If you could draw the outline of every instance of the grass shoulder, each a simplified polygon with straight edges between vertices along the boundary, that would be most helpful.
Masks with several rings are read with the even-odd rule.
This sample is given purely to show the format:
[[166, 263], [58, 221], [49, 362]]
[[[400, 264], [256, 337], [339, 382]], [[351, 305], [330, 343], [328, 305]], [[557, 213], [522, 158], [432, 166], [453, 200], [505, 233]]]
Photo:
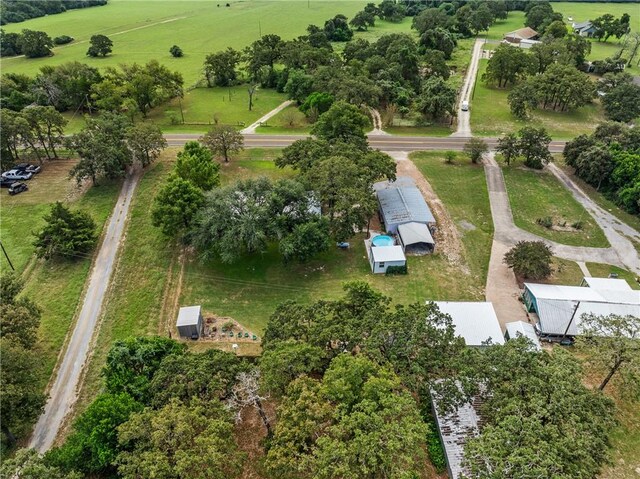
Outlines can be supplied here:
[[446, 164], [444, 158], [444, 152], [432, 151], [411, 153], [411, 159], [429, 182], [451, 216], [461, 236], [465, 251], [465, 258], [468, 263], [476, 284], [483, 289], [486, 280], [493, 236], [493, 225], [484, 171], [481, 165], [473, 165], [461, 153], [457, 153], [454, 164]]
[[559, 243], [575, 246], [608, 247], [609, 243], [602, 231], [590, 214], [576, 201], [568, 190], [550, 173], [544, 170], [536, 171], [513, 165], [503, 168], [503, 173], [515, 224], [522, 229]]

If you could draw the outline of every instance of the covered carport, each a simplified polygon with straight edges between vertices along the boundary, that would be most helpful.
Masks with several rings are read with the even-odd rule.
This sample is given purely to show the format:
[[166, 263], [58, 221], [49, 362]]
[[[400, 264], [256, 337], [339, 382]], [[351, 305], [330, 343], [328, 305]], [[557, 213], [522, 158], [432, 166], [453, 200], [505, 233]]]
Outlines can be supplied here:
[[413, 222], [398, 225], [398, 235], [405, 254], [410, 254], [419, 255], [431, 253], [435, 250], [435, 242], [427, 225], [423, 223]]

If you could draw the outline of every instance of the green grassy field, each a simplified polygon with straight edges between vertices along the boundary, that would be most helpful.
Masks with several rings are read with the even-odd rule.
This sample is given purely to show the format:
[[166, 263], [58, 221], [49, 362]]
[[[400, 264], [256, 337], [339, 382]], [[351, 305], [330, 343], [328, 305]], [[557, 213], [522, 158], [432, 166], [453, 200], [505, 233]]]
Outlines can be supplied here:
[[[559, 243], [578, 246], [609, 247], [608, 242], [602, 231], [589, 214], [573, 197], [569, 191], [550, 173], [543, 171], [535, 171], [513, 166], [503, 168], [503, 172], [515, 223], [518, 227]], [[567, 227], [576, 222], [582, 222], [582, 230], [573, 229], [569, 231], [549, 229], [536, 223], [537, 218], [551, 217], [555, 226], [565, 223]]]
[[[170, 68], [183, 74], [186, 87], [195, 84], [201, 77], [202, 64], [206, 55], [229, 47], [241, 49], [265, 34], [277, 34], [288, 40], [304, 34], [308, 24], [324, 25], [324, 21], [340, 13], [350, 17], [365, 5], [366, 1], [332, 1], [258, 0], [244, 1], [230, 0], [230, 7], [224, 7], [226, 2], [208, 2], [193, 0], [156, 0], [142, 1], [112, 0], [105, 6], [76, 10], [2, 27], [8, 32], [18, 32], [25, 28], [45, 31], [52, 37], [65, 34], [76, 38], [72, 44], [54, 49], [54, 57], [38, 59], [4, 58], [0, 64], [2, 71], [35, 74], [42, 65], [54, 65], [70, 61], [81, 61], [97, 67], [116, 66], [121, 63], [145, 63], [154, 58]], [[108, 35], [114, 41], [113, 54], [105, 58], [92, 58], [85, 56], [90, 36], [98, 33]], [[174, 59], [169, 53], [169, 48], [177, 43], [185, 53], [185, 57]], [[405, 27], [401, 24], [386, 26], [389, 30]], [[376, 29], [385, 29], [382, 25]]]
[[480, 79], [486, 68], [488, 60], [482, 58], [479, 65], [478, 76], [471, 101], [471, 126], [474, 134], [482, 136], [498, 136], [515, 131], [525, 126], [545, 127], [551, 136], [555, 139], [569, 139], [583, 133], [591, 133], [597, 123], [604, 120], [602, 109], [597, 101], [571, 112], [558, 112], [543, 110], [537, 110], [532, 113], [532, 118], [525, 121], [518, 120], [511, 115], [507, 97], [510, 89], [502, 89], [487, 85]]
[[[484, 171], [481, 166], [471, 164], [458, 152], [455, 164], [445, 164], [443, 152], [417, 152], [410, 155], [411, 159], [430, 183], [458, 227], [465, 250], [465, 258], [470, 268], [474, 283], [480, 288], [480, 293], [484, 289], [490, 256], [493, 233], [493, 227]], [[467, 277], [460, 281], [468, 281]]]
[[[91, 265], [91, 255], [68, 261], [56, 260], [44, 261], [33, 258], [33, 232], [41, 228], [44, 223], [42, 216], [48, 212], [51, 204], [57, 200], [69, 203], [73, 207], [89, 212], [101, 229], [112, 210], [120, 187], [119, 181], [105, 183], [101, 186], [89, 189], [84, 193], [76, 188], [75, 183], [67, 179], [67, 173], [76, 160], [61, 160], [47, 163], [40, 174], [28, 183], [30, 190], [10, 198], [3, 190], [0, 238], [16, 268], [25, 280], [25, 292], [43, 309], [36, 350], [39, 359], [37, 375], [34, 379], [44, 389], [55, 366], [56, 360], [74, 317]], [[2, 272], [8, 269], [3, 257]]]

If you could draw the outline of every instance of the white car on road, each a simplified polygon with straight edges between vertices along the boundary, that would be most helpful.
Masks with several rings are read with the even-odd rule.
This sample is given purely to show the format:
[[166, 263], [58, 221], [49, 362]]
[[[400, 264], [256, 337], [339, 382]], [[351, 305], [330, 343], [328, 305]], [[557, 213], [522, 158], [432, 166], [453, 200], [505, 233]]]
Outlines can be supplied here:
[[31, 172], [21, 171], [14, 169], [6, 172], [2, 174], [2, 177], [6, 179], [17, 180], [30, 180], [33, 175]]

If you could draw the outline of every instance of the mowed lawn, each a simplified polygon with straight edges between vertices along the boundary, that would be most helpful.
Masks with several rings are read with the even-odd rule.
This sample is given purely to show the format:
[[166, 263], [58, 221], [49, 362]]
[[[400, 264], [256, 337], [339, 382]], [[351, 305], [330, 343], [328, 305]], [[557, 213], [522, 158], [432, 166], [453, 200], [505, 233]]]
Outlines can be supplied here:
[[471, 101], [471, 127], [475, 135], [484, 136], [499, 136], [511, 132], [516, 131], [525, 126], [544, 127], [554, 139], [570, 139], [580, 134], [592, 132], [596, 125], [604, 119], [602, 108], [597, 100], [590, 104], [570, 112], [558, 112], [539, 109], [532, 112], [531, 119], [523, 121], [517, 119], [511, 114], [508, 101], [509, 88], [498, 88], [494, 86], [489, 86], [481, 79], [489, 60], [481, 59], [479, 65], [478, 75]]
[[[41, 307], [42, 316], [36, 349], [39, 358], [37, 375], [34, 379], [44, 389], [54, 368], [59, 353], [74, 318], [91, 265], [91, 254], [68, 260], [38, 260], [33, 257], [33, 232], [38, 231], [44, 224], [43, 216], [48, 212], [52, 203], [59, 200], [74, 208], [82, 209], [91, 214], [101, 230], [112, 210], [121, 185], [120, 181], [106, 182], [100, 186], [79, 191], [74, 182], [66, 177], [75, 160], [60, 160], [45, 164], [43, 171], [28, 183], [30, 190], [10, 198], [3, 189], [0, 231], [0, 237], [17, 271], [25, 280], [25, 292]], [[2, 272], [8, 271], [8, 266], [2, 257]]]
[[629, 284], [632, 289], [640, 290], [640, 283], [638, 283], [638, 277], [632, 273], [624, 269], [611, 265], [599, 263], [586, 263], [587, 268], [593, 277], [607, 277], [611, 274], [615, 274], [618, 278], [623, 279]]
[[[465, 258], [471, 272], [472, 282], [479, 288], [482, 296], [486, 279], [493, 235], [493, 225], [484, 171], [481, 165], [473, 165], [462, 153], [458, 153], [454, 164], [445, 164], [443, 152], [434, 151], [430, 152], [423, 151], [411, 154], [410, 158], [425, 177], [444, 204], [446, 208], [456, 225], [464, 247]], [[469, 277], [461, 276], [457, 279], [461, 282], [470, 281]]]
[[[155, 58], [166, 66], [183, 74], [186, 87], [195, 84], [202, 76], [202, 65], [206, 55], [230, 47], [241, 50], [262, 35], [276, 34], [287, 40], [304, 34], [308, 24], [323, 25], [326, 20], [340, 13], [350, 17], [365, 6], [366, 1], [335, 1], [257, 0], [247, 1], [229, 0], [230, 7], [225, 7], [226, 1], [162, 0], [137, 1], [123, 0], [112, 0], [105, 6], [81, 9], [31, 20], [22, 23], [3, 26], [6, 32], [18, 32], [25, 28], [46, 31], [50, 36], [69, 35], [76, 39], [72, 44], [54, 49], [54, 56], [40, 59], [3, 58], [0, 64], [3, 72], [13, 72], [34, 75], [43, 65], [55, 65], [70, 61], [80, 61], [99, 68], [126, 63], [145, 63]], [[109, 36], [114, 41], [113, 54], [105, 58], [89, 58], [86, 54], [90, 37], [97, 33]], [[169, 48], [176, 43], [185, 53], [185, 57], [174, 59], [169, 53]]]
[[[550, 173], [544, 170], [536, 171], [514, 165], [502, 169], [514, 219], [516, 226], [558, 243], [577, 246], [608, 247], [609, 244], [604, 234], [588, 212], [576, 201], [568, 190]], [[556, 229], [550, 229], [538, 224], [536, 220], [550, 216]], [[577, 230], [569, 227], [578, 222], [582, 223], [582, 229]], [[560, 230], [564, 227], [570, 230]]]

